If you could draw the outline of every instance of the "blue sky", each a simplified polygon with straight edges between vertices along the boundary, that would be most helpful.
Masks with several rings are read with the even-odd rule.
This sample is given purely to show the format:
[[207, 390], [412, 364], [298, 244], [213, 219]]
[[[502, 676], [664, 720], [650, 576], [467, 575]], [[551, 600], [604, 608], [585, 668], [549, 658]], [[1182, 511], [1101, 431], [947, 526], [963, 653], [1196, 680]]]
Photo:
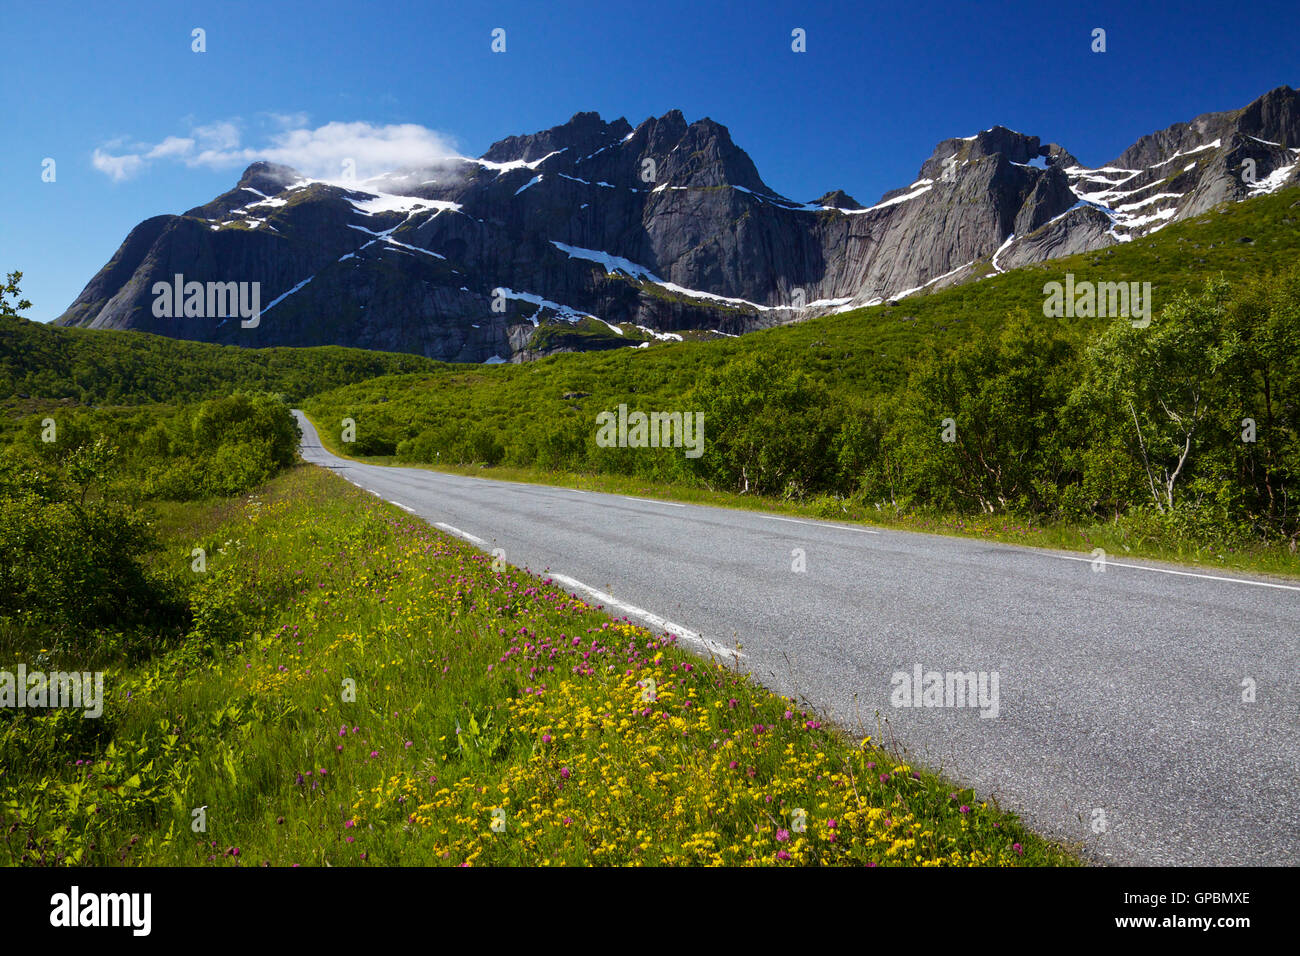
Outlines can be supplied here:
[[[0, 61], [7, 148], [0, 155], [0, 271], [20, 269], [32, 319], [49, 320], [62, 313], [136, 223], [155, 214], [181, 212], [231, 188], [249, 159], [274, 147], [323, 158], [367, 140], [376, 158], [427, 148], [479, 155], [500, 137], [554, 126], [585, 109], [638, 122], [678, 107], [689, 121], [708, 116], [726, 125], [774, 190], [803, 201], [840, 187], [865, 203], [911, 180], [938, 140], [1001, 124], [1060, 143], [1090, 166], [1110, 160], [1139, 136], [1208, 111], [1237, 108], [1277, 85], [1300, 86], [1300, 5], [1294, 2], [1210, 3], [965, 3], [651, 2], [313, 2], [128, 3], [10, 3], [4, 14], [5, 52]], [[491, 30], [506, 29], [506, 53], [491, 52]], [[1091, 52], [1091, 32], [1107, 30], [1107, 53]], [[791, 30], [806, 30], [807, 53], [791, 51]], [[205, 29], [207, 52], [192, 52], [191, 30]], [[55, 159], [55, 182], [42, 182], [42, 161]]]

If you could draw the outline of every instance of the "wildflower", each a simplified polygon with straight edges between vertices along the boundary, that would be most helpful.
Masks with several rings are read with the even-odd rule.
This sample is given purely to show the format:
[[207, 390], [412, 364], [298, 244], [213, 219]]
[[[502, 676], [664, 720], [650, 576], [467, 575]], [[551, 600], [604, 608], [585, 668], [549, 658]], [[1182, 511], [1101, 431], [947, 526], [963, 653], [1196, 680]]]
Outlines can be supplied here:
[[790, 834], [788, 830], [782, 829], [778, 829], [776, 832], [776, 838], [777, 842], [785, 842], [789, 840]]

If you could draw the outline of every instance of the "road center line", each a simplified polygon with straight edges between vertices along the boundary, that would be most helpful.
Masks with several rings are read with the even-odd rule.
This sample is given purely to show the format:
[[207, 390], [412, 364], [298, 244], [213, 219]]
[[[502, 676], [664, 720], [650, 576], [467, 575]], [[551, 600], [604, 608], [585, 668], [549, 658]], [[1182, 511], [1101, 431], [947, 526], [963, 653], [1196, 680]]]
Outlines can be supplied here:
[[548, 577], [567, 586], [584, 592], [604, 605], [623, 611], [626, 615], [639, 618], [656, 628], [676, 636], [683, 640], [700, 645], [716, 656], [728, 656], [734, 658], [745, 658], [746, 654], [736, 649], [728, 648], [699, 634], [643, 609], [623, 602], [612, 596], [568, 576], [551, 572]]

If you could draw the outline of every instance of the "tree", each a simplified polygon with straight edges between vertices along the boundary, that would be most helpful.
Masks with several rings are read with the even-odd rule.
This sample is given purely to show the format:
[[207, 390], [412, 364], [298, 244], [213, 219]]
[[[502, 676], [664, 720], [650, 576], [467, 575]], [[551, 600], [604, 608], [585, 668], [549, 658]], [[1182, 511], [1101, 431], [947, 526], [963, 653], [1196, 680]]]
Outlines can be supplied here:
[[1134, 328], [1130, 320], [1122, 317], [1109, 326], [1086, 353], [1083, 378], [1070, 400], [1086, 409], [1097, 427], [1108, 434], [1095, 435], [1100, 444], [1119, 435], [1134, 458], [1140, 463], [1150, 500], [1161, 514], [1173, 509], [1181, 481], [1186, 477], [1201, 446], [1215, 439], [1207, 434], [1209, 417], [1226, 405], [1230, 372], [1241, 356], [1241, 339], [1227, 327], [1225, 312], [1228, 284], [1214, 279], [1199, 296], [1184, 293], [1168, 305], [1148, 328]]
[[910, 378], [901, 414], [888, 440], [902, 448], [906, 486], [915, 497], [940, 507], [974, 506], [987, 513], [1011, 509], [1039, 510], [1043, 506], [1041, 479], [1056, 480], [1061, 465], [1054, 436], [1059, 410], [1065, 404], [1071, 367], [1069, 343], [1051, 328], [1022, 310], [1012, 315], [998, 339], [978, 338], [939, 356], [921, 362]]
[[841, 413], [831, 402], [824, 387], [787, 363], [764, 361], [750, 354], [706, 374], [690, 394], [687, 408], [704, 412], [704, 451], [692, 466], [707, 480], [742, 493], [775, 494], [797, 497], [826, 486], [833, 478], [836, 463], [830, 449], [840, 425]]
[[1222, 417], [1224, 430], [1235, 434], [1249, 418], [1254, 424], [1254, 441], [1232, 441], [1234, 479], [1251, 491], [1254, 505], [1270, 524], [1287, 526], [1296, 523], [1288, 494], [1300, 471], [1300, 266], [1293, 266], [1282, 272], [1246, 277], [1227, 305], [1228, 330], [1241, 341], [1241, 358], [1230, 381], [1232, 398]]
[[19, 284], [24, 274], [20, 271], [13, 271], [7, 275], [6, 280], [0, 287], [0, 316], [17, 317], [21, 313], [31, 308], [31, 301], [24, 299], [17, 299], [16, 304], [11, 304], [9, 299], [20, 295]]

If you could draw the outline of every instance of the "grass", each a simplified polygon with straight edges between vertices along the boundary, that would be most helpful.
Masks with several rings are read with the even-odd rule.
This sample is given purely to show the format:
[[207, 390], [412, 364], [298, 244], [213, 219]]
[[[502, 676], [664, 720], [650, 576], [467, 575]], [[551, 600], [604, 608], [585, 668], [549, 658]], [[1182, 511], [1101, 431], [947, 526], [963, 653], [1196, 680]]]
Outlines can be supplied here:
[[[197, 626], [186, 639], [136, 666], [108, 664], [104, 716], [95, 722], [73, 713], [0, 710], [0, 863], [55, 865], [447, 865], [721, 864], [1072, 865], [1077, 856], [1028, 832], [1013, 816], [861, 739], [850, 739], [795, 703], [767, 692], [744, 675], [681, 651], [671, 639], [620, 619], [456, 541], [320, 469], [299, 465], [247, 498], [160, 507], [155, 569], [187, 589]], [[0, 651], [47, 670], [80, 667], [81, 661], [9, 641]], [[220, 542], [202, 575], [188, 571], [190, 549], [199, 541]]]

